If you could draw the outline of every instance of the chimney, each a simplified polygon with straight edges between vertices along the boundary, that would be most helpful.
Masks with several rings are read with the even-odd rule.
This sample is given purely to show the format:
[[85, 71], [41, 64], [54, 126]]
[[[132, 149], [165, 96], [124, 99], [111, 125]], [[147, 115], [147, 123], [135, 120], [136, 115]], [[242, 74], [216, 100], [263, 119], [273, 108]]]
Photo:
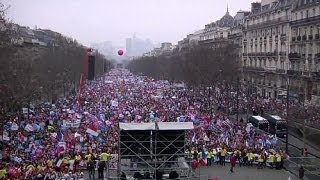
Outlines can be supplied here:
[[254, 2], [256, 3], [251, 3], [251, 11], [252, 13], [256, 13], [260, 11], [261, 9], [261, 2]]

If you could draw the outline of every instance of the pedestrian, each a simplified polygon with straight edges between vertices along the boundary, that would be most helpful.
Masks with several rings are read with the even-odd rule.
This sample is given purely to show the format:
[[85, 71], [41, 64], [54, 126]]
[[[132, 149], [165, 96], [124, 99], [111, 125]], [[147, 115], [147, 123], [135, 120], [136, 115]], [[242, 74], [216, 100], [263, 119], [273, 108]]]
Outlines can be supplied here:
[[120, 180], [126, 180], [127, 179], [125, 173], [123, 171], [120, 177]]
[[227, 151], [224, 147], [221, 151], [220, 156], [221, 154], [220, 161], [220, 165], [226, 166], [225, 165], [225, 158], [227, 154]]
[[233, 170], [236, 164], [236, 156], [233, 154], [232, 153], [230, 160], [230, 166], [231, 164], [230, 172], [233, 173], [234, 171]]
[[207, 159], [207, 166], [211, 166], [212, 158], [212, 151], [210, 150], [208, 150]]
[[302, 179], [303, 179], [305, 170], [304, 170], [303, 166], [300, 166], [299, 171], [299, 178]]
[[104, 161], [99, 161], [98, 166], [98, 179], [102, 179], [103, 180], [104, 179], [104, 175], [105, 163]]
[[90, 159], [87, 163], [87, 168], [89, 175], [89, 179], [95, 180], [95, 165], [94, 161]]

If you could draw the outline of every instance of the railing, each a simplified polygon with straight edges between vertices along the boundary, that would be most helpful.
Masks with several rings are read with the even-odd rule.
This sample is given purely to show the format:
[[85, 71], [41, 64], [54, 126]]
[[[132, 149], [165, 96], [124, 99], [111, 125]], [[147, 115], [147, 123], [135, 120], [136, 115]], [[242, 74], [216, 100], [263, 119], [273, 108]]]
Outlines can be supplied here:
[[307, 38], [306, 34], [305, 36], [304, 34], [302, 37], [302, 40], [306, 40]]
[[301, 36], [297, 36], [297, 41], [301, 41]]
[[281, 74], [285, 74], [287, 72], [283, 69], [277, 69], [276, 72]]
[[289, 18], [287, 17], [282, 17], [278, 18], [274, 20], [268, 20], [261, 23], [258, 23], [250, 25], [247, 26], [248, 30], [250, 28], [255, 28], [265, 25], [269, 25], [276, 24], [276, 23], [289, 21]]
[[312, 16], [314, 17], [310, 17], [297, 20], [293, 21], [290, 22], [291, 25], [294, 25], [307, 22], [314, 21], [319, 21], [320, 20], [320, 16]]
[[244, 70], [251, 71], [265, 71], [264, 68], [258, 67], [244, 66], [246, 67], [243, 67]]
[[288, 57], [290, 58], [288, 59], [297, 59], [301, 58], [301, 54], [297, 53], [289, 53]]
[[284, 50], [284, 52], [280, 52], [279, 55], [281, 56], [285, 56], [287, 54]]
[[287, 74], [290, 75], [298, 75], [296, 76], [302, 75], [302, 71], [292, 70], [287, 70]]

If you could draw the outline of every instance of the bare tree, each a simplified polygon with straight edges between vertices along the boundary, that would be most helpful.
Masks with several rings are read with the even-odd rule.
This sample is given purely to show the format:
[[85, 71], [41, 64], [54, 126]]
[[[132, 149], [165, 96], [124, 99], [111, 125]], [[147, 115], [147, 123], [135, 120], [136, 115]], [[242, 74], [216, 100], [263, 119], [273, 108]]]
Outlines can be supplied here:
[[184, 82], [190, 86], [206, 86], [211, 85], [215, 82], [223, 80], [228, 83], [232, 83], [236, 80], [237, 74], [236, 74], [238, 67], [236, 60], [232, 53], [232, 49], [235, 49], [234, 45], [232, 44], [214, 49], [202, 47], [198, 47], [194, 48], [182, 53], [173, 53], [169, 55], [165, 55], [154, 57], [143, 57], [139, 59], [134, 60], [128, 63], [127, 67], [132, 71], [136, 73], [142, 73], [157, 79], [166, 79], [173, 82]]

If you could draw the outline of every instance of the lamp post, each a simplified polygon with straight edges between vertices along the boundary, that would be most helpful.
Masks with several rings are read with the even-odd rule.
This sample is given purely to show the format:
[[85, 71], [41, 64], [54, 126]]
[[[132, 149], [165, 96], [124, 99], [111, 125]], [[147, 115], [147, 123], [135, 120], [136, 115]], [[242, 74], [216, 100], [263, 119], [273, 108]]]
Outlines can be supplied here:
[[289, 77], [287, 77], [287, 92], [286, 107], [286, 125], [287, 123], [286, 127], [287, 125], [286, 130], [286, 145], [285, 147], [287, 155], [288, 153], [288, 138], [289, 134], [288, 130], [289, 126], [288, 127], [289, 112], [289, 101], [290, 95], [289, 93], [290, 89], [289, 82], [290, 84]]

